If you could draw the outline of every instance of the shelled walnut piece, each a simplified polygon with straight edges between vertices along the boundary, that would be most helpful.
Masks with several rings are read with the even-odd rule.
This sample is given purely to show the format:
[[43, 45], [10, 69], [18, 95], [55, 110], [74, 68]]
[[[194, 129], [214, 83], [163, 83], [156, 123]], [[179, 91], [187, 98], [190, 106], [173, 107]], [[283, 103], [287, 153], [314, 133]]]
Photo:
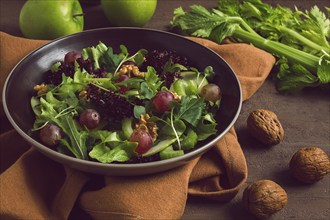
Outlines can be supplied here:
[[302, 182], [307, 183], [314, 183], [322, 179], [326, 174], [330, 173], [330, 161], [328, 156], [321, 148], [317, 147], [306, 147], [302, 148], [295, 153], [291, 159], [289, 164], [291, 172], [295, 178]]
[[120, 67], [119, 72], [120, 76], [121, 75], [125, 74], [130, 77], [132, 76], [130, 75], [136, 76], [134, 77], [139, 77], [144, 78], [145, 74], [144, 72], [140, 72], [139, 67], [134, 64], [124, 64]]
[[34, 89], [37, 93], [39, 95], [45, 94], [48, 90], [48, 86], [44, 83], [43, 83], [39, 85], [36, 85], [35, 84]]
[[286, 191], [282, 187], [276, 183], [270, 180], [260, 180], [251, 184], [244, 190], [243, 195], [243, 204], [246, 209], [251, 213], [257, 217], [261, 219], [267, 218], [284, 208], [287, 203], [288, 199]]
[[284, 134], [284, 130], [276, 114], [273, 112], [269, 110], [262, 109], [258, 109], [252, 112], [251, 112], [247, 120], [247, 127], [250, 134], [255, 138], [261, 142], [267, 145], [274, 145], [279, 144], [282, 140], [283, 142]]
[[135, 127], [137, 128], [135, 129], [140, 129], [144, 130], [149, 133], [153, 140], [154, 142], [157, 138], [158, 134], [158, 128], [156, 123], [149, 120], [150, 118], [149, 114], [144, 114], [146, 115], [141, 115], [140, 118]]

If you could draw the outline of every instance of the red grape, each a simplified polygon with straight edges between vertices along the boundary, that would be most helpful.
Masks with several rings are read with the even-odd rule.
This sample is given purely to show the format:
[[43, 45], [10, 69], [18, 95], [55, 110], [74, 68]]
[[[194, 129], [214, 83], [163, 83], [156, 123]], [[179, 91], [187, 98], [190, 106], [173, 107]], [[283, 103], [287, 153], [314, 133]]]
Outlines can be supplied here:
[[136, 148], [135, 147], [135, 152], [139, 154], [142, 154], [146, 152], [152, 147], [153, 141], [151, 135], [146, 131], [142, 129], [135, 129], [131, 135], [129, 141], [134, 142], [138, 142], [138, 144]]
[[81, 57], [81, 53], [76, 51], [71, 51], [67, 53], [64, 58], [64, 62], [67, 63], [72, 63], [76, 60]]
[[153, 97], [152, 102], [152, 103], [155, 108], [158, 112], [163, 113], [170, 110], [171, 108], [170, 104], [169, 103], [174, 100], [174, 97], [172, 93], [168, 91], [160, 91]]
[[200, 94], [204, 99], [208, 101], [215, 102], [221, 99], [221, 90], [219, 86], [215, 84], [211, 83], [208, 84], [202, 87]]
[[40, 138], [42, 143], [49, 147], [52, 147], [57, 145], [61, 139], [62, 137], [62, 131], [57, 125], [51, 124], [46, 124], [40, 131]]
[[79, 119], [80, 124], [86, 127], [91, 130], [95, 129], [99, 124], [100, 122], [100, 116], [98, 112], [96, 110], [92, 109], [86, 109], [85, 111], [80, 114]]

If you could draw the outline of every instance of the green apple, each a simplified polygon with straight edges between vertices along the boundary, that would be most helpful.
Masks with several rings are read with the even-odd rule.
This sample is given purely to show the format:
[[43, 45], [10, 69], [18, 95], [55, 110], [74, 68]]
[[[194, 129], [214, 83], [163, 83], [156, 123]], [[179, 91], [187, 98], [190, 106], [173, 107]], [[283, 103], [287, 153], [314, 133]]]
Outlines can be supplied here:
[[79, 32], [83, 30], [84, 23], [83, 12], [80, 4], [78, 0], [28, 0], [23, 6], [20, 12], [19, 21], [19, 25], [22, 33], [25, 37], [35, 39], [53, 39], [75, 33]]
[[157, 3], [157, 0], [101, 0], [101, 5], [106, 16], [111, 24], [115, 26], [130, 26], [141, 27], [145, 25], [152, 17], [155, 11]]

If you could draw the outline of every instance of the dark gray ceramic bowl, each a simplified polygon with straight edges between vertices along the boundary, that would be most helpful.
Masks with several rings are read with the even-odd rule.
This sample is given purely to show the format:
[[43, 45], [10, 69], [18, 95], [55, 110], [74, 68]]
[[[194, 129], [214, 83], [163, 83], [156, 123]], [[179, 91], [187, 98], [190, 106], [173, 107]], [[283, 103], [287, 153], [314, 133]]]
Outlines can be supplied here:
[[[155, 30], [136, 28], [106, 28], [102, 29], [91, 30], [61, 38], [53, 41], [32, 52], [19, 62], [8, 76], [4, 86], [3, 95], [4, 110], [10, 122], [20, 135], [45, 155], [58, 162], [76, 169], [92, 173], [110, 175], [117, 175], [124, 176], [149, 174], [163, 171], [183, 165], [210, 149], [218, 140], [224, 136], [233, 125], [237, 118], [241, 109], [242, 97], [240, 85], [238, 80], [230, 66], [218, 55], [209, 49], [199, 44], [180, 36], [170, 33]], [[68, 52], [74, 50], [80, 50], [87, 47], [96, 45], [100, 41], [114, 48], [119, 48], [120, 43], [126, 45], [131, 53], [139, 49], [144, 48], [148, 50], [159, 49], [166, 49], [175, 51], [179, 54], [186, 56], [189, 60], [193, 62], [198, 69], [203, 69], [207, 66], [212, 65], [216, 73], [215, 82], [221, 87], [223, 95], [220, 108], [216, 116], [219, 125], [217, 135], [200, 144], [195, 150], [182, 156], [166, 160], [146, 163], [134, 164], [104, 164], [96, 162], [83, 160], [64, 155], [48, 148], [32, 137], [28, 135], [29, 130], [31, 129], [35, 118], [30, 106], [30, 98], [34, 93], [33, 86], [42, 82], [42, 74], [55, 62], [63, 59], [64, 55]]]

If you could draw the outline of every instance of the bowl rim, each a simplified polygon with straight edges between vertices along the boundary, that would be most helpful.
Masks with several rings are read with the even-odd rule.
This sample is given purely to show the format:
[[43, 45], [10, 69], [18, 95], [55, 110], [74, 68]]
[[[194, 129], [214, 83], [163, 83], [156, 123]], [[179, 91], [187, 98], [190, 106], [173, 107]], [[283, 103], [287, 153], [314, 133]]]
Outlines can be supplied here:
[[[225, 135], [234, 125], [240, 113], [242, 106], [242, 91], [240, 82], [235, 72], [225, 59], [213, 50], [184, 36], [174, 33], [162, 30], [149, 28], [127, 27], [109, 27], [105, 28], [101, 28], [91, 29], [57, 38], [33, 50], [22, 58], [12, 69], [7, 76], [3, 87], [2, 96], [4, 112], [14, 129], [27, 141], [32, 145], [48, 155], [53, 155], [59, 157], [58, 160], [65, 161], [78, 165], [79, 164], [86, 166], [98, 167], [116, 169], [129, 170], [133, 168], [151, 168], [169, 164], [173, 162], [189, 161], [199, 155], [201, 155], [209, 148], [225, 136]], [[207, 49], [222, 60], [232, 72], [239, 89], [239, 106], [233, 118], [230, 123], [222, 132], [209, 142], [197, 148], [192, 151], [180, 156], [168, 159], [141, 163], [103, 163], [95, 161], [91, 161], [80, 159], [63, 154], [49, 148], [33, 139], [33, 138], [24, 132], [15, 122], [10, 113], [7, 105], [6, 94], [8, 84], [11, 76], [19, 65], [29, 57], [43, 48], [56, 43], [62, 40], [90, 32], [109, 30], [110, 29], [115, 29], [138, 30], [143, 31], [156, 32], [160, 34], [171, 35], [174, 37], [183, 39], [193, 44]]]

